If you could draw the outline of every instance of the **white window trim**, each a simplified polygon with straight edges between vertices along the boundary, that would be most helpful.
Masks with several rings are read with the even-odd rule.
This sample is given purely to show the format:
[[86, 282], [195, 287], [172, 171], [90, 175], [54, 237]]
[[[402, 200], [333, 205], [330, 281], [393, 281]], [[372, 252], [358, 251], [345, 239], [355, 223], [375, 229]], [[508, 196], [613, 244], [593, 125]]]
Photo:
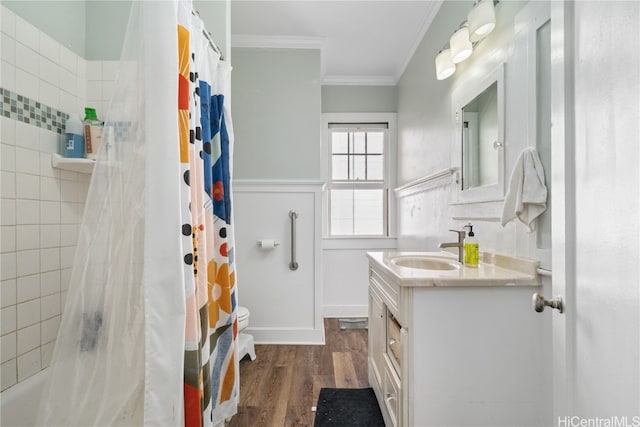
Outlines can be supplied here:
[[396, 185], [397, 163], [397, 113], [323, 113], [322, 118], [321, 156], [321, 179], [326, 183], [330, 182], [329, 169], [330, 148], [329, 139], [329, 123], [379, 123], [384, 122], [388, 123], [388, 138], [384, 162], [385, 174], [388, 178], [388, 236], [329, 236], [329, 227], [328, 193], [326, 185], [323, 194], [323, 239], [396, 239], [396, 202], [394, 190]]

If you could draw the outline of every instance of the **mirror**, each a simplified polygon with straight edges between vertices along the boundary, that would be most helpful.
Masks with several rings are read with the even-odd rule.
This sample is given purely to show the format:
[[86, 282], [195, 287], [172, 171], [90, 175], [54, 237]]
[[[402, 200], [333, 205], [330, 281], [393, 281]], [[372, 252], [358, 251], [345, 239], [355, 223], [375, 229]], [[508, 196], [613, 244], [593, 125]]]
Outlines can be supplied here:
[[453, 199], [460, 203], [498, 201], [504, 199], [503, 106], [503, 65], [480, 80], [469, 81], [453, 93], [453, 101], [455, 121], [455, 132], [452, 163], [458, 174], [457, 196]]
[[497, 148], [499, 148], [497, 118], [497, 82], [494, 82], [491, 86], [462, 108], [461, 136], [462, 150], [462, 189], [466, 190], [471, 188], [497, 184], [498, 178], [498, 155]]

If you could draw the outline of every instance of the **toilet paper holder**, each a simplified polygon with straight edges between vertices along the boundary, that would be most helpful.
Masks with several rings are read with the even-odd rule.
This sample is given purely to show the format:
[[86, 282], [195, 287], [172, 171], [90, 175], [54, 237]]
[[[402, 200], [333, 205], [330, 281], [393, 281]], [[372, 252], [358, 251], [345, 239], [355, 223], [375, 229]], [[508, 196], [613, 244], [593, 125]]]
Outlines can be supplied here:
[[[263, 247], [263, 242], [264, 244], [264, 246], [269, 246], [271, 245], [267, 244], [271, 242], [271, 240], [265, 239], [263, 240], [259, 240], [258, 239], [257, 244], [259, 247]], [[273, 247], [278, 246], [281, 244], [277, 241], [273, 240]]]

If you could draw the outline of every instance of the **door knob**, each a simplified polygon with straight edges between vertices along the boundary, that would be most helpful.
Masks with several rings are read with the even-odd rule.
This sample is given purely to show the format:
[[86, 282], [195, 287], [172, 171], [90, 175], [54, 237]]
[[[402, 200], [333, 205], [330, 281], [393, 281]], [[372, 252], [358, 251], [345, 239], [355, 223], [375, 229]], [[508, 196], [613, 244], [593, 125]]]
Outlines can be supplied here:
[[555, 297], [549, 300], [545, 300], [543, 295], [539, 293], [534, 293], [532, 299], [532, 304], [535, 311], [539, 313], [544, 311], [545, 306], [551, 307], [553, 309], [557, 309], [560, 313], [564, 313], [564, 309], [562, 297]]

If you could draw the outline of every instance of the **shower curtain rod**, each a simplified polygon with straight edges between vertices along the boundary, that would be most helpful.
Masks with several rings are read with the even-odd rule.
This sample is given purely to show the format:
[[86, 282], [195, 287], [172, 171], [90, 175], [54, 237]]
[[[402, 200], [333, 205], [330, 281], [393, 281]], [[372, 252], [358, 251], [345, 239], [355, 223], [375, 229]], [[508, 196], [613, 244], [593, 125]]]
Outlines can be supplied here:
[[[224, 61], [224, 56], [221, 50], [213, 40], [211, 33], [205, 29], [203, 29], [202, 33], [208, 41], [213, 50], [220, 55], [220, 60]], [[193, 15], [196, 16], [202, 20], [202, 19], [199, 12], [195, 9], [191, 11]]]

